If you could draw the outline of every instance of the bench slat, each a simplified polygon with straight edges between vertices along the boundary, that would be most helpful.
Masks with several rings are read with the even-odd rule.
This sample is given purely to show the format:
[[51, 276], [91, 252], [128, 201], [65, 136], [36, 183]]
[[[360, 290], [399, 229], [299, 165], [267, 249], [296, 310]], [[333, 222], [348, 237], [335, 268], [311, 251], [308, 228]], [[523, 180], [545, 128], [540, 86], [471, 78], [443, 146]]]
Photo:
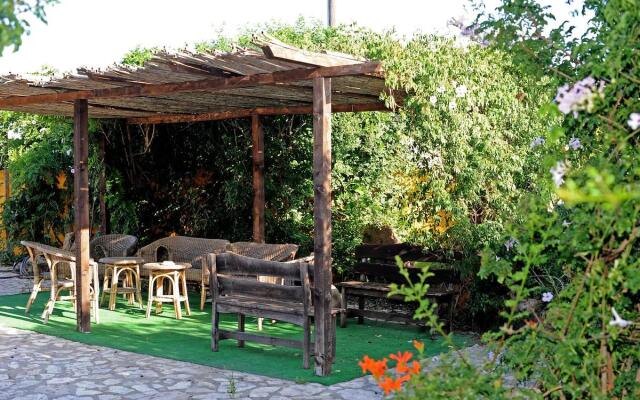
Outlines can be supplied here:
[[221, 295], [249, 295], [262, 298], [266, 301], [274, 300], [279, 301], [285, 301], [302, 303], [304, 294], [302, 286], [293, 286], [277, 285], [270, 283], [262, 282], [248, 278], [235, 277], [222, 275], [218, 275], [218, 281]]

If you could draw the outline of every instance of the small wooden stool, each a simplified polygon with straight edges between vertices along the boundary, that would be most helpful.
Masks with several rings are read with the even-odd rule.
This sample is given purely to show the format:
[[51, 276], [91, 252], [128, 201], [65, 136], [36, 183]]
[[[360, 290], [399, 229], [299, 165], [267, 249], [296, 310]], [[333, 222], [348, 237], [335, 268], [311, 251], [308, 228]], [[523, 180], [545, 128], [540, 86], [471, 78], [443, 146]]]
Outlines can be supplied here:
[[[165, 262], [159, 263], [145, 263], [142, 268], [149, 272], [149, 291], [146, 314], [146, 318], [150, 318], [152, 303], [156, 301], [156, 314], [162, 313], [162, 302], [173, 302], [176, 319], [182, 319], [181, 302], [185, 303], [186, 316], [190, 316], [190, 308], [187, 291], [185, 270], [192, 267], [186, 263]], [[172, 294], [163, 294], [163, 285], [166, 278], [171, 282]]]
[[[115, 309], [116, 299], [118, 294], [124, 294], [128, 300], [130, 305], [134, 305], [134, 299], [136, 296], [141, 310], [143, 308], [141, 292], [140, 264], [144, 263], [144, 259], [137, 257], [107, 257], [99, 260], [100, 263], [105, 265], [103, 281], [103, 290], [100, 302], [102, 305], [107, 292], [110, 294], [109, 299], [109, 310], [113, 311]], [[124, 273], [123, 287], [119, 287], [120, 273]]]

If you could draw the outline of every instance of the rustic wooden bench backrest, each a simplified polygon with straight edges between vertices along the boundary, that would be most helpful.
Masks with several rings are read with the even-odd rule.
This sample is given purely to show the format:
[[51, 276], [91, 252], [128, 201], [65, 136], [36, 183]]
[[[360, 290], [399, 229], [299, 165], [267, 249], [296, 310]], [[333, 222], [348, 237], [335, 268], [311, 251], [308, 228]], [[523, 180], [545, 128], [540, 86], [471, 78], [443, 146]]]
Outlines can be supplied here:
[[[355, 252], [357, 262], [353, 270], [354, 273], [372, 280], [383, 280], [389, 283], [406, 283], [405, 279], [399, 272], [395, 256], [399, 256], [403, 263], [426, 262], [431, 265], [431, 272], [435, 274], [427, 280], [430, 284], [451, 283], [459, 281], [459, 274], [450, 263], [444, 261], [440, 254], [425, 252], [422, 247], [404, 243], [389, 245], [380, 245], [364, 244], [356, 247]], [[421, 270], [420, 268], [410, 267], [408, 271], [411, 278], [416, 280]]]
[[[309, 303], [310, 295], [308, 264], [300, 262], [280, 262], [261, 260], [243, 256], [230, 252], [216, 255], [211, 254], [207, 257], [215, 257], [215, 262], [209, 261], [209, 266], [216, 271], [214, 278], [217, 282], [218, 295], [236, 295], [248, 297], [256, 297], [264, 299], [284, 302]], [[292, 280], [298, 280], [302, 282], [302, 286], [288, 286], [249, 279], [246, 278], [258, 275], [277, 277]]]

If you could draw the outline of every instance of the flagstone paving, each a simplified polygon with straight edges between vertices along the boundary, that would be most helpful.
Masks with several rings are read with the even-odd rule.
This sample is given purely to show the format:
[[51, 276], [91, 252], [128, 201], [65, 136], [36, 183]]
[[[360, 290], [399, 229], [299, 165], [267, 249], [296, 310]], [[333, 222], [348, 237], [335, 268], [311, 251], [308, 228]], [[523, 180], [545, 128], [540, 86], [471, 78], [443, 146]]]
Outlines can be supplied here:
[[[46, 400], [79, 399], [93, 400], [130, 399], [149, 399], [162, 397], [163, 400], [196, 399], [266, 399], [273, 400], [296, 399], [334, 399], [373, 400], [382, 398], [383, 394], [371, 377], [367, 376], [327, 387], [316, 383], [298, 383], [257, 375], [232, 371], [78, 343], [47, 335], [0, 326], [0, 399]], [[30, 280], [17, 278], [0, 279], [0, 295], [24, 293], [30, 291]], [[486, 358], [486, 348], [476, 345], [464, 350], [475, 364]]]

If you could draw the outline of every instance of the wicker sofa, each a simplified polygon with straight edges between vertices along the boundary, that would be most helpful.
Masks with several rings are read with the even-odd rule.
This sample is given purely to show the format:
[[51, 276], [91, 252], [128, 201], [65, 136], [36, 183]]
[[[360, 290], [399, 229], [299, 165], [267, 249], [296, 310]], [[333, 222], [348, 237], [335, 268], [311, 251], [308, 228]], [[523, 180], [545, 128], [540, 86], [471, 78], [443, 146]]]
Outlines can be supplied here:
[[160, 262], [168, 260], [178, 262], [191, 263], [193, 268], [186, 270], [186, 280], [189, 282], [195, 282], [200, 283], [202, 278], [202, 256], [209, 253], [222, 253], [231, 242], [221, 239], [213, 239], [179, 236], [172, 236], [159, 239], [139, 249], [137, 255], [145, 260], [145, 262]]

